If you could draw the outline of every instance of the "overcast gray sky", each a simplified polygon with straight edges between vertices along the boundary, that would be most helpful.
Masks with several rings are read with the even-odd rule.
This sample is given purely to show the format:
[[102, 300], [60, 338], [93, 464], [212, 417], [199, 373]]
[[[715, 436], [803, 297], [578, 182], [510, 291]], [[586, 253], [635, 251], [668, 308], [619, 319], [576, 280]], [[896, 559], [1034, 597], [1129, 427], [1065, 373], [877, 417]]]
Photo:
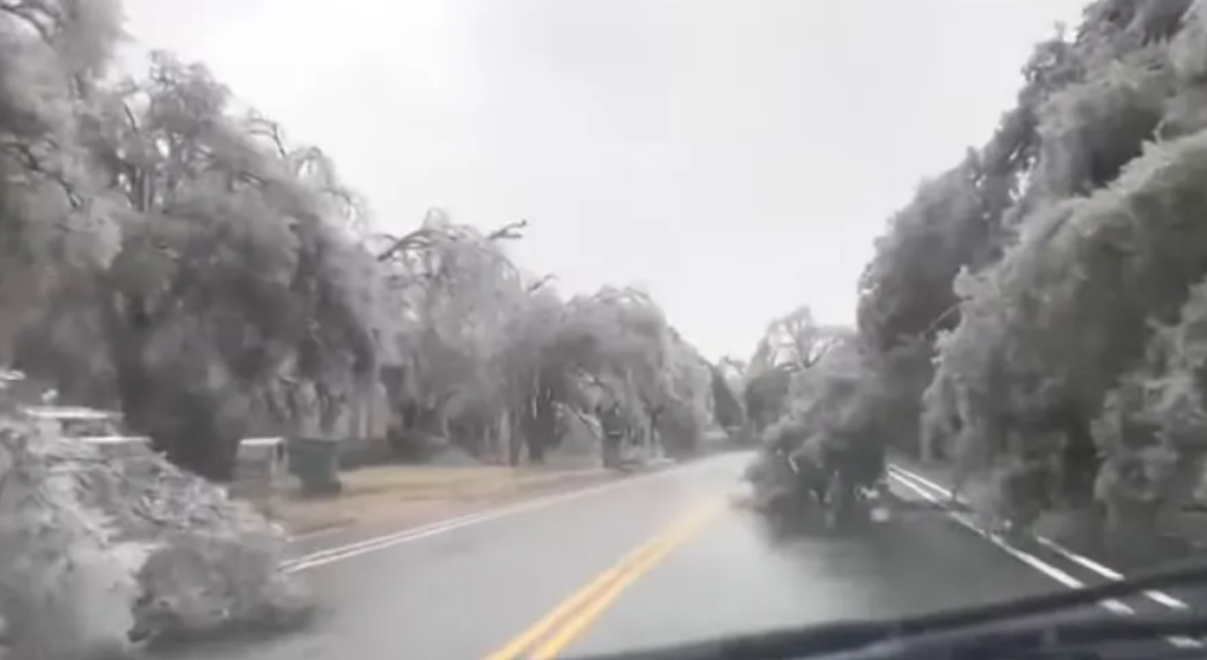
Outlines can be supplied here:
[[608, 284], [642, 283], [661, 303], [672, 320], [711, 359], [727, 354], [748, 357], [768, 320], [806, 302], [824, 322], [853, 322], [856, 280], [889, 214], [907, 201], [918, 181], [955, 163], [967, 145], [983, 143], [1020, 84], [1019, 70], [1034, 42], [1050, 34], [1056, 20], [1075, 20], [1085, 0], [341, 0], [126, 0], [131, 32], [141, 43], [203, 61], [242, 98], [282, 122], [295, 139], [317, 144], [332, 155], [346, 180], [369, 198], [378, 226], [396, 232], [415, 226], [428, 206], [446, 207], [456, 220], [490, 228], [524, 216], [533, 225], [515, 252], [521, 264], [537, 273], [554, 273], [566, 294]]

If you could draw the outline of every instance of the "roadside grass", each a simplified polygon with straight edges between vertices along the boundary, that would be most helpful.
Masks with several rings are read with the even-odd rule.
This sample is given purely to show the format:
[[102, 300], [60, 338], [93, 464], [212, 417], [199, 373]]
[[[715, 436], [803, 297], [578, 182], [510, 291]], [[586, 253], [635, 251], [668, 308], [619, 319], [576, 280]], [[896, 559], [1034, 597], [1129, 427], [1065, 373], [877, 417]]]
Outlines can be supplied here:
[[296, 481], [291, 478], [266, 502], [259, 503], [258, 507], [294, 535], [304, 534], [361, 523], [400, 518], [426, 518], [436, 516], [469, 502], [512, 497], [527, 490], [549, 485], [601, 476], [608, 473], [599, 468], [561, 469], [556, 468], [483, 466], [449, 467], [417, 466], [375, 466], [342, 473], [343, 493], [329, 498], [306, 498], [301, 496]]

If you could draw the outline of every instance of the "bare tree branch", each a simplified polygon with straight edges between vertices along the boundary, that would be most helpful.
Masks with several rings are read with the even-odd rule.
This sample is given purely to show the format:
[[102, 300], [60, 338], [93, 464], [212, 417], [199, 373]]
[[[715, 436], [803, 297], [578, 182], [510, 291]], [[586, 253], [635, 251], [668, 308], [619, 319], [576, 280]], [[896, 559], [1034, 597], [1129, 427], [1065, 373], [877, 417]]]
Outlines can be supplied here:
[[35, 31], [44, 41], [51, 42], [61, 25], [61, 17], [54, 16], [45, 4], [35, 3], [28, 0], [0, 2], [0, 12], [9, 14], [20, 20]]
[[[393, 243], [376, 257], [378, 262], [388, 261], [400, 253], [411, 249], [431, 247], [431, 237], [443, 234], [453, 240], [460, 240], [462, 237], [455, 233], [438, 230], [424, 227], [413, 231], [399, 238], [392, 238]], [[528, 221], [523, 219], [517, 222], [510, 223], [486, 235], [486, 241], [511, 240], [522, 238], [520, 230], [528, 226]]]
[[537, 281], [526, 287], [526, 293], [533, 293], [542, 288], [555, 279], [554, 275], [550, 274], [544, 276]]
[[520, 221], [507, 224], [487, 235], [487, 241], [506, 240], [511, 240], [518, 239], [523, 237], [520, 231], [528, 226], [528, 221], [522, 218]]
[[437, 232], [424, 228], [420, 228], [409, 233], [399, 238], [394, 239], [391, 246], [379, 254], [376, 258], [378, 262], [384, 262], [391, 259], [400, 253], [416, 247], [427, 247], [430, 243], [429, 238]]
[[27, 169], [43, 176], [58, 184], [63, 191], [72, 209], [81, 211], [85, 206], [85, 201], [62, 172], [57, 171], [47, 168], [42, 161], [33, 151], [29, 144], [17, 141], [0, 142], [0, 153], [5, 153], [9, 155]]
[[261, 116], [257, 113], [253, 112], [247, 120], [247, 130], [251, 135], [265, 138], [272, 144], [280, 158], [288, 160], [290, 155], [285, 143], [279, 124]]

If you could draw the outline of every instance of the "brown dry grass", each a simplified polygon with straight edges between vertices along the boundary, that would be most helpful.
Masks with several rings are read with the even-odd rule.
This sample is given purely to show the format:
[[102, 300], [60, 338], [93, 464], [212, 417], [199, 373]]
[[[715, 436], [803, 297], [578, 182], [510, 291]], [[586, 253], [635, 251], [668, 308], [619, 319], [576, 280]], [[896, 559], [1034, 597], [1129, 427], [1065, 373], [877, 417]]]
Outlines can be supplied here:
[[434, 517], [467, 501], [511, 495], [531, 487], [600, 474], [600, 469], [561, 470], [488, 466], [452, 468], [404, 466], [382, 466], [361, 469], [343, 474], [344, 491], [339, 496], [319, 499], [300, 498], [295, 483], [291, 483], [259, 507], [294, 534], [301, 534], [364, 522], [413, 517]]

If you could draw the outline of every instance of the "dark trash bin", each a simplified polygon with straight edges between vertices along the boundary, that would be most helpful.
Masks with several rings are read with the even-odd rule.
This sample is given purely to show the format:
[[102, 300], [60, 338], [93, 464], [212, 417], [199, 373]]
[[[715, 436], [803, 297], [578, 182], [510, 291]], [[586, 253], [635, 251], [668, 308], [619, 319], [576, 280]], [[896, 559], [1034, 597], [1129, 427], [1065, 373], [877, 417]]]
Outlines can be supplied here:
[[339, 477], [339, 443], [331, 440], [318, 438], [294, 438], [289, 440], [287, 450], [290, 473], [300, 480], [302, 494], [308, 496], [333, 495], [342, 492], [342, 483]]
[[605, 434], [602, 441], [602, 463], [605, 468], [614, 469], [621, 468], [623, 461], [623, 455], [622, 450], [623, 440], [623, 436], [619, 434]]

